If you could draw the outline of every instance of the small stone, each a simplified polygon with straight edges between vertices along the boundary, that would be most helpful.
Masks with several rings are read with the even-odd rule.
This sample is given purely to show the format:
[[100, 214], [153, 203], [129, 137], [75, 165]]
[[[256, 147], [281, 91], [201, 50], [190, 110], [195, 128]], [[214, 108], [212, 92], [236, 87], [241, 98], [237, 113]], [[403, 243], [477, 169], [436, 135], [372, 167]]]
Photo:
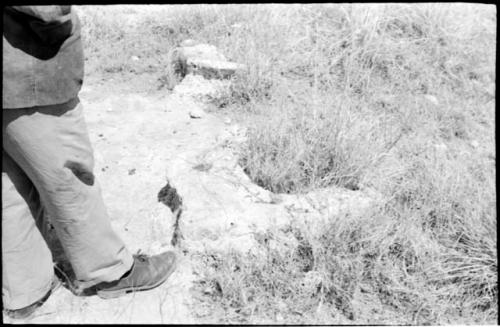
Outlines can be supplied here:
[[425, 98], [432, 103], [437, 106], [438, 104], [439, 106], [439, 102], [438, 100], [435, 96], [428, 94], [427, 94], [423, 96], [425, 97]]
[[489, 83], [487, 87], [486, 85], [486, 90], [491, 96], [495, 96], [496, 84], [494, 83], [490, 83], [490, 85]]
[[205, 172], [209, 171], [213, 166], [213, 164], [209, 163], [200, 163], [200, 164], [193, 166], [193, 169], [200, 171]]
[[479, 142], [475, 140], [471, 141], [471, 146], [475, 148], [478, 148], [479, 146]]
[[201, 108], [197, 107], [190, 110], [189, 113], [190, 118], [197, 119], [203, 118], [205, 115], [205, 113]]
[[221, 53], [218, 50], [214, 45], [205, 44], [198, 44], [191, 46], [185, 46], [180, 49], [186, 58], [195, 58], [213, 60], [218, 60], [225, 61], [226, 57]]
[[134, 167], [132, 170], [131, 168], [128, 172], [128, 175], [134, 175], [136, 171], [136, 170]]
[[383, 105], [391, 105], [395, 103], [396, 97], [393, 95], [380, 95], [378, 99]]
[[448, 148], [445, 144], [441, 143], [439, 144], [435, 144], [434, 147], [439, 154], [444, 155], [448, 149]]
[[229, 123], [230, 125], [232, 121], [229, 117], [225, 117], [227, 118], [223, 118], [225, 119], [223, 120], [225, 124], [229, 125]]
[[203, 290], [203, 294], [208, 295], [212, 295], [214, 292], [212, 288], [211, 287], [207, 287]]
[[240, 127], [238, 125], [235, 125], [231, 126], [231, 127], [229, 132], [233, 135], [237, 135], [240, 131]]
[[136, 61], [140, 60], [139, 59], [139, 57], [135, 56], [131, 56], [131, 60]]
[[187, 39], [183, 41], [182, 41], [180, 45], [182, 47], [190, 47], [194, 46], [199, 43], [198, 42], [192, 39]]

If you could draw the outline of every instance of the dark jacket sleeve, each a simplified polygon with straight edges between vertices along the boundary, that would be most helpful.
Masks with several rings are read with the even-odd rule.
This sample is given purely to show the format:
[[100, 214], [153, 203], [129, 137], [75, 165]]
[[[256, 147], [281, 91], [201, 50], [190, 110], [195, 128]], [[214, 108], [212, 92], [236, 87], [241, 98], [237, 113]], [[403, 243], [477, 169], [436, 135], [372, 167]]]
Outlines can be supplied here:
[[84, 71], [84, 57], [81, 36], [81, 28], [77, 13], [68, 6], [15, 6], [3, 8], [3, 82], [2, 95], [3, 109], [11, 109], [60, 104], [65, 103], [77, 97], [83, 81]]
[[25, 20], [34, 34], [38, 37], [41, 42], [47, 45], [51, 45], [62, 44], [71, 34], [72, 29], [71, 6], [52, 6], [16, 6], [8, 7], [4, 10], [11, 10], [15, 13], [19, 13], [21, 16], [25, 15], [27, 16]]
[[71, 6], [62, 6], [50, 5], [48, 6], [11, 6], [12, 9], [26, 14], [39, 19], [46, 23], [60, 22], [68, 20], [70, 18], [69, 15], [71, 12]]

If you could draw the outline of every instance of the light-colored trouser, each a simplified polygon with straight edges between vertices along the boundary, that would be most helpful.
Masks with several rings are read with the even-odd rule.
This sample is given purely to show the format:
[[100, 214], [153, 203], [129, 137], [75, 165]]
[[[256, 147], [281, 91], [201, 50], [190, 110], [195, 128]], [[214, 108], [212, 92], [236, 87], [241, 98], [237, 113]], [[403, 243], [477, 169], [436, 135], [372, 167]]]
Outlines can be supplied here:
[[53, 227], [78, 281], [86, 288], [104, 281], [115, 281], [131, 268], [133, 259], [123, 242], [112, 229], [98, 184], [93, 177], [93, 152], [89, 139], [81, 105], [77, 98], [64, 105], [15, 109], [3, 109], [2, 195], [2, 298], [5, 309], [18, 309], [31, 304], [43, 297], [50, 288], [54, 273], [51, 253], [37, 224], [45, 216]]

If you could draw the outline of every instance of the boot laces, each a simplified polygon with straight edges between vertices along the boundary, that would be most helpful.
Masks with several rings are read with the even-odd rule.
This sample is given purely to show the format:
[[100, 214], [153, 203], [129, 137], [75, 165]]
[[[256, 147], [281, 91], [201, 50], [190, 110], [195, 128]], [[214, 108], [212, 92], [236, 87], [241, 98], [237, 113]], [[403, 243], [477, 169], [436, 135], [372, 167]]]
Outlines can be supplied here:
[[146, 262], [148, 258], [148, 255], [144, 253], [140, 252], [143, 250], [139, 249], [136, 254], [135, 256], [138, 260], [142, 262]]

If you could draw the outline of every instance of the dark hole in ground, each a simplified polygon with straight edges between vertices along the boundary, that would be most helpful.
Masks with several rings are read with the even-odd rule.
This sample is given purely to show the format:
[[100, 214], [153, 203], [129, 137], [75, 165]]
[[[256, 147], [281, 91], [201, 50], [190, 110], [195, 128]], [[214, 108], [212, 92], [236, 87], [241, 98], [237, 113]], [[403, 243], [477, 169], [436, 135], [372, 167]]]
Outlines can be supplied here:
[[180, 228], [180, 219], [182, 214], [183, 204], [182, 197], [178, 193], [175, 187], [173, 187], [167, 180], [167, 183], [159, 192], [157, 196], [159, 202], [161, 202], [169, 208], [173, 214], [175, 218], [173, 235], [170, 243], [174, 246], [178, 245], [180, 241], [183, 237]]
[[[317, 170], [314, 172], [306, 166], [309, 166], [301, 161], [298, 165], [300, 168], [299, 177], [292, 174], [290, 179], [286, 179], [282, 178], [277, 180], [272, 176], [256, 167], [254, 163], [243, 155], [238, 162], [243, 169], [244, 173], [257, 185], [267, 190], [276, 194], [299, 194], [306, 193], [313, 187], [322, 187], [335, 186], [344, 188], [349, 190], [356, 191], [360, 190], [360, 177], [356, 175], [345, 177], [329, 177], [335, 166], [333, 158], [329, 160], [327, 166]], [[319, 183], [315, 180], [319, 178]], [[271, 161], [276, 160], [272, 157]]]

